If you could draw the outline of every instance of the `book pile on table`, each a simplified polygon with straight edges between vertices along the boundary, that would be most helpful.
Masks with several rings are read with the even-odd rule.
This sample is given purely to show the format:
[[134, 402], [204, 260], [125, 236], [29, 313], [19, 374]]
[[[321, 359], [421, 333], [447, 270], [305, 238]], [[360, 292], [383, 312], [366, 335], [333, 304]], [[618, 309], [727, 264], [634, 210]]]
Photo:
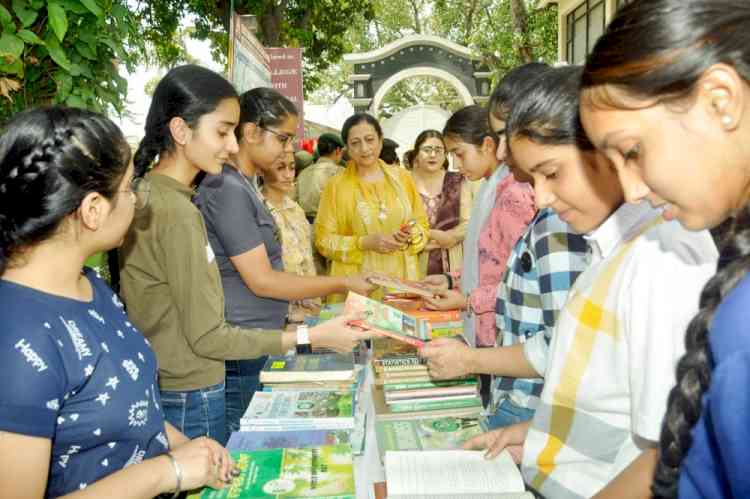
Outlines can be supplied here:
[[460, 310], [437, 311], [426, 309], [423, 299], [416, 297], [410, 297], [399, 294], [390, 294], [383, 297], [383, 303], [400, 310], [409, 315], [425, 322], [429, 328], [430, 334], [430, 339], [457, 336], [463, 334], [463, 322]]
[[[255, 393], [251, 402], [241, 420], [240, 431], [231, 435], [228, 448], [239, 450], [252, 450], [256, 448], [283, 447], [312, 447], [323, 444], [349, 444], [353, 453], [358, 456], [364, 449], [366, 413], [363, 407], [357, 403], [361, 398], [365, 373], [364, 366], [354, 364], [353, 354], [318, 354], [269, 357], [260, 374], [260, 380], [264, 391]], [[252, 441], [262, 441], [266, 443], [259, 447], [253, 446]]]
[[416, 349], [390, 338], [374, 338], [372, 364], [376, 383], [373, 389], [373, 399], [377, 420], [437, 416], [475, 417], [480, 414], [482, 407], [476, 376], [472, 376], [448, 380], [435, 380], [430, 377], [427, 367], [418, 356]]

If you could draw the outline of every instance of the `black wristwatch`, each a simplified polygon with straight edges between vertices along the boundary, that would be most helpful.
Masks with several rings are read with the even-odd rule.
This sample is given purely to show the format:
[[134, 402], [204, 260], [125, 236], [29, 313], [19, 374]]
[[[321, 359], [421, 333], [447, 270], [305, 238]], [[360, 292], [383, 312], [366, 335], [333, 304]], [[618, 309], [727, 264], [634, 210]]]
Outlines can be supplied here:
[[297, 327], [296, 334], [296, 354], [308, 354], [312, 353], [312, 349], [309, 336], [309, 329], [307, 325], [301, 325]]

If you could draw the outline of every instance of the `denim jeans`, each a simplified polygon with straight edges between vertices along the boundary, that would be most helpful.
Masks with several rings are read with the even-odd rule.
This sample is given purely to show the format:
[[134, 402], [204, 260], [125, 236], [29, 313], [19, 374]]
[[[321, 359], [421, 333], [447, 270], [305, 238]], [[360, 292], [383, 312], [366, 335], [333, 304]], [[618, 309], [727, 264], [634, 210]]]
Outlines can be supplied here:
[[228, 436], [226, 432], [225, 383], [215, 385], [192, 391], [161, 391], [161, 400], [165, 418], [168, 422], [184, 433], [190, 439], [205, 436], [215, 439], [222, 445], [226, 444]]
[[489, 430], [495, 429], [527, 421], [532, 419], [535, 411], [533, 409], [523, 408], [514, 404], [507, 399], [503, 399], [500, 403], [496, 412], [488, 417], [486, 422]]
[[226, 431], [227, 435], [239, 430], [241, 417], [245, 413], [254, 393], [260, 389], [259, 374], [267, 359], [267, 355], [257, 359], [225, 362], [226, 370]]

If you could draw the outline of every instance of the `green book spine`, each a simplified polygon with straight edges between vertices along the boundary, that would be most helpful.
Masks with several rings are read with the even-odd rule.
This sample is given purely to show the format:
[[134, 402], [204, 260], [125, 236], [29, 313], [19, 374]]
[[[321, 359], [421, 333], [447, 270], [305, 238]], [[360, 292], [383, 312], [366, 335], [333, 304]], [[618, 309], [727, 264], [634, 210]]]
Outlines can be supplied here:
[[476, 379], [467, 379], [463, 380], [454, 380], [434, 381], [399, 383], [388, 383], [384, 384], [384, 389], [386, 392], [410, 389], [427, 388], [433, 388], [450, 386], [471, 385], [476, 385], [477, 383]]
[[397, 403], [389, 404], [390, 411], [395, 413], [402, 412], [410, 412], [434, 410], [445, 409], [461, 408], [477, 406], [481, 406], [481, 402], [479, 398], [474, 398], [472, 399], [467, 399], [439, 401], [419, 403]]

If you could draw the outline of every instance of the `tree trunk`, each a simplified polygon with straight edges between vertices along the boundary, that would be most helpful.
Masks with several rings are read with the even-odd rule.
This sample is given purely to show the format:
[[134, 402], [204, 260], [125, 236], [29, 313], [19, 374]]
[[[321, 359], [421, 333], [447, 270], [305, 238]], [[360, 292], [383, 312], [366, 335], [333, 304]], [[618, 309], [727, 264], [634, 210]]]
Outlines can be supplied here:
[[260, 24], [263, 44], [267, 47], [277, 47], [281, 46], [281, 28], [283, 20], [284, 9], [283, 2], [272, 2], [272, 4], [267, 6], [260, 18]]
[[478, 0], [472, 0], [470, 3], [469, 8], [464, 25], [464, 33], [462, 42], [465, 46], [469, 46], [470, 37], [472, 30], [474, 18], [478, 5]]
[[528, 30], [528, 13], [525, 5], [524, 0], [510, 0], [510, 10], [513, 23], [514, 31], [519, 34], [518, 41], [514, 43], [515, 47], [518, 52], [519, 56], [526, 64], [534, 61], [534, 54], [533, 47], [530, 42], [530, 38]]
[[417, 4], [416, 0], [410, 0], [410, 4], [412, 8], [413, 17], [414, 23], [414, 28], [416, 33], [421, 34], [422, 30], [421, 24], [419, 16], [419, 7]]

